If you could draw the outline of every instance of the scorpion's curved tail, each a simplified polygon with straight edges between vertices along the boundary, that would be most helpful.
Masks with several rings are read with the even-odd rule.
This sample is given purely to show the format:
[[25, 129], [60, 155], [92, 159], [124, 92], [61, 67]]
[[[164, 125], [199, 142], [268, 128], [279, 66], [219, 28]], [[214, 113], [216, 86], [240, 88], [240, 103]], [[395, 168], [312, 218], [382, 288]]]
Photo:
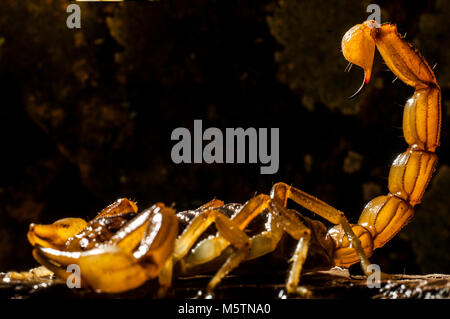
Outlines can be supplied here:
[[[375, 198], [366, 205], [359, 220], [357, 225], [353, 225], [354, 234], [359, 237], [366, 254], [370, 256], [373, 250], [382, 246], [387, 242], [407, 224], [414, 214], [413, 207], [420, 202], [437, 164], [437, 157], [434, 150], [439, 146], [441, 119], [441, 92], [433, 72], [423, 57], [410, 44], [403, 40], [398, 33], [395, 25], [387, 24], [379, 25], [374, 21], [367, 21], [362, 24], [356, 25], [347, 32], [342, 41], [342, 50], [346, 59], [364, 69], [365, 73], [364, 83], [369, 83], [375, 46], [392, 72], [405, 83], [415, 88], [413, 96], [406, 102], [403, 118], [403, 131], [404, 137], [409, 146], [405, 152], [398, 155], [394, 161], [390, 170], [388, 184], [389, 194]], [[359, 261], [358, 256], [350, 244], [341, 227], [337, 226], [330, 229], [329, 234], [336, 242], [335, 261], [336, 265], [347, 267]]]

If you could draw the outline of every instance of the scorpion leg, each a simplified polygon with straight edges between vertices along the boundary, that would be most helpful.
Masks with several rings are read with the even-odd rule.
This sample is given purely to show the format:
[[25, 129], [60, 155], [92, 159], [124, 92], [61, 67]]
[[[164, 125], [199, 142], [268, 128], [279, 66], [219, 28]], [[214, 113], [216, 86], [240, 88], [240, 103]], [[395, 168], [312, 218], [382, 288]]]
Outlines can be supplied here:
[[295, 293], [304, 297], [309, 297], [311, 294], [307, 288], [299, 285], [300, 275], [307, 256], [311, 235], [311, 230], [304, 225], [295, 215], [296, 214], [294, 210], [289, 210], [276, 201], [270, 201], [270, 205], [273, 212], [280, 216], [282, 215], [286, 217], [281, 220], [283, 229], [292, 237], [298, 241], [295, 251], [291, 259], [292, 263], [286, 284], [287, 293]]
[[[211, 237], [204, 240], [198, 244], [188, 256], [186, 256], [195, 242], [214, 220], [214, 216], [210, 216], [204, 215], [208, 210], [202, 212], [195, 218], [178, 239], [175, 248], [174, 256], [175, 260], [184, 262], [184, 269], [188, 269], [196, 265], [208, 262], [219, 256], [222, 252], [234, 239], [228, 240], [224, 234], [219, 231], [219, 236]], [[236, 231], [243, 231], [250, 221], [265, 210], [267, 206], [266, 199], [268, 195], [260, 195], [246, 202], [242, 207], [231, 219], [231, 223]], [[226, 220], [230, 221], [230, 219], [222, 214], [215, 208], [209, 210], [208, 214], [212, 214], [211, 211], [216, 211], [215, 215], [219, 216], [222, 221]], [[215, 226], [219, 226], [217, 222]]]
[[169, 257], [164, 266], [159, 274], [158, 278], [159, 286], [160, 286], [157, 295], [158, 298], [161, 298], [165, 296], [169, 287], [171, 286], [173, 273], [173, 258]]
[[247, 236], [248, 244], [236, 249], [227, 259], [207, 285], [207, 292], [211, 294], [214, 289], [226, 275], [238, 266], [246, 257], [248, 253], [251, 244], [251, 240]]
[[[191, 250], [189, 254], [185, 257], [178, 257], [181, 261], [183, 265], [183, 272], [189, 272], [198, 265], [202, 265], [217, 258], [230, 243], [224, 237], [219, 234], [216, 236], [211, 236], [198, 243], [195, 248]], [[266, 231], [252, 238], [252, 244], [247, 259], [252, 259], [265, 254], [274, 250], [282, 234], [274, 220], [266, 224]], [[231, 219], [236, 226], [243, 231], [250, 222], [268, 208], [268, 202], [269, 196], [262, 194], [249, 200], [235, 213]], [[198, 236], [192, 238], [189, 247], [191, 247]], [[184, 248], [186, 253], [186, 248]]]
[[[371, 274], [369, 267], [371, 264], [361, 243], [360, 236], [356, 236], [352, 226], [349, 223], [343, 212], [340, 211], [313, 196], [306, 193], [296, 188], [283, 183], [278, 183], [273, 186], [271, 193], [271, 197], [275, 200], [278, 201], [286, 208], [288, 198], [292, 200], [303, 207], [315, 213], [334, 224], [341, 226], [349, 240], [352, 246], [355, 250], [360, 260], [363, 271], [367, 276]], [[367, 251], [367, 245], [363, 246]]]
[[[159, 285], [160, 286], [157, 295], [158, 298], [161, 298], [165, 296], [169, 287], [171, 286], [173, 274], [173, 269], [174, 263], [173, 258], [171, 255], [167, 260], [162, 269], [158, 277]], [[217, 199], [213, 199], [200, 207], [196, 210], [191, 213], [196, 213], [212, 208], [222, 206], [224, 205], [223, 201]]]
[[[246, 259], [251, 259], [272, 252], [276, 247], [282, 235], [281, 229], [285, 231], [298, 242], [297, 247], [292, 258], [292, 264], [286, 286], [288, 293], [296, 293], [304, 297], [310, 296], [310, 291], [306, 288], [298, 285], [301, 271], [308, 252], [311, 231], [297, 218], [294, 211], [288, 210], [276, 202], [272, 201], [267, 195], [259, 195], [256, 199], [264, 199], [261, 206], [266, 206], [271, 215], [277, 219], [273, 224], [280, 223], [273, 231], [266, 231], [251, 238], [251, 247], [248, 255], [244, 255], [244, 250], [237, 250], [229, 257], [227, 261], [215, 275], [208, 285], [208, 291], [212, 291], [224, 276]], [[253, 206], [250, 199], [248, 206]]]
[[[293, 257], [293, 262], [288, 280], [286, 286], [289, 293], [295, 292], [305, 296], [309, 294], [308, 290], [303, 287], [298, 287], [299, 277], [303, 263], [306, 258], [310, 236], [310, 231], [296, 216], [294, 212], [285, 208], [274, 201], [268, 195], [262, 194], [251, 199], [232, 217], [231, 221], [240, 229], [245, 229], [250, 222], [258, 215], [262, 213], [267, 209], [270, 217], [270, 223], [266, 223], [266, 230], [261, 233], [254, 236], [250, 239], [251, 244], [248, 253], [245, 248], [239, 248], [231, 254], [210, 282], [208, 286], [208, 291], [212, 291], [225, 275], [235, 268], [244, 260], [253, 259], [273, 251], [276, 247], [281, 238], [282, 231], [287, 232], [290, 236], [299, 241], [298, 245]], [[206, 262], [215, 258], [229, 245], [226, 238], [219, 236], [206, 239], [200, 243], [188, 256], [186, 263], [186, 268]], [[211, 252], [210, 246], [213, 246], [215, 251]], [[198, 236], [192, 239], [194, 242]], [[218, 244], [219, 240], [224, 242]]]
[[251, 248], [248, 255], [246, 259], [251, 260], [267, 254], [273, 252], [276, 248], [282, 236], [284, 231], [280, 226], [278, 220], [274, 215], [269, 213], [266, 216], [265, 230], [260, 233], [255, 235], [251, 238], [252, 242]]
[[[223, 251], [229, 246], [229, 242], [219, 234], [215, 236], [211, 236], [199, 242], [183, 259], [183, 272], [188, 273], [195, 272], [196, 266], [205, 264], [220, 256]], [[249, 251], [246, 260], [254, 259], [271, 252], [275, 249], [282, 236], [283, 231], [280, 227], [276, 217], [271, 214], [264, 214], [265, 221], [264, 226], [265, 230], [258, 234], [254, 235], [251, 239], [252, 243]], [[253, 218], [257, 215], [262, 213], [266, 209], [268, 196], [266, 195], [260, 195], [250, 200], [245, 204], [241, 208], [231, 219], [234, 223], [238, 222], [241, 229], [245, 228], [249, 221], [249, 217]]]
[[[227, 245], [230, 243], [234, 246], [235, 250], [229, 257], [209, 283], [207, 289], [210, 293], [223, 277], [237, 266], [247, 255], [251, 244], [250, 239], [243, 230], [239, 228], [237, 224], [219, 211], [218, 208], [209, 208], [195, 217], [191, 223], [177, 240], [176, 242], [173, 256], [175, 261], [179, 261], [188, 253], [195, 242], [204, 231], [214, 222], [219, 233]], [[213, 254], [220, 250], [220, 253], [224, 248], [216, 243], [208, 247], [213, 249]]]
[[[254, 259], [271, 252], [276, 248], [283, 234], [283, 230], [280, 228], [276, 219], [272, 214], [267, 214], [266, 216], [265, 230], [259, 234], [255, 235], [250, 238], [251, 243], [249, 251], [244, 255], [242, 250], [238, 250], [232, 253], [232, 254], [215, 275], [208, 285], [207, 289], [210, 293], [220, 282], [224, 276], [239, 265], [242, 261]], [[197, 246], [208, 245], [208, 241], [215, 239], [213, 238], [207, 238]], [[194, 252], [188, 256], [195, 260], [196, 249]]]

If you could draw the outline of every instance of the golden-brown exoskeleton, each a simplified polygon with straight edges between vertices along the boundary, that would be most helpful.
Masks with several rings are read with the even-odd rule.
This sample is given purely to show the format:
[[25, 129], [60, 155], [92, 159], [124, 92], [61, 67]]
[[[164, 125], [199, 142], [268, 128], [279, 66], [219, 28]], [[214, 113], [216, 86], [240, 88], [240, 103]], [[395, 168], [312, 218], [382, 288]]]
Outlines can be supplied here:
[[[160, 203], [139, 213], [136, 204], [126, 199], [121, 199], [104, 209], [96, 218], [89, 222], [78, 219], [65, 219], [50, 225], [31, 225], [28, 237], [30, 242], [35, 248], [33, 253], [37, 261], [61, 277], [66, 278], [71, 274], [66, 271], [67, 265], [74, 264], [80, 265], [82, 285], [104, 292], [119, 292], [135, 288], [152, 278], [158, 278], [161, 287], [160, 296], [170, 286], [175, 265], [179, 275], [200, 272], [201, 266], [223, 257], [206, 289], [210, 291], [231, 271], [244, 261], [257, 258], [275, 250], [285, 232], [297, 242], [293, 255], [285, 257], [292, 262], [286, 284], [287, 292], [308, 296], [310, 292], [306, 288], [299, 286], [299, 279], [307, 256], [313, 254], [319, 257], [313, 267], [330, 268], [335, 265], [347, 267], [359, 261], [366, 275], [371, 274], [368, 260], [374, 249], [381, 247], [400, 231], [412, 217], [414, 206], [420, 202], [437, 163], [436, 148], [439, 144], [441, 117], [441, 92], [432, 70], [422, 56], [399, 36], [394, 25], [389, 24], [379, 25], [374, 21], [367, 21], [350, 29], [342, 38], [342, 51], [348, 61], [363, 68], [365, 73], [363, 85], [369, 83], [375, 49], [377, 48], [387, 65], [398, 78], [415, 89], [413, 96], [407, 100], [403, 120], [403, 133], [409, 148], [395, 159], [390, 170], [387, 195], [376, 197], [366, 205], [357, 224], [349, 224], [344, 213], [295, 187], [282, 183], [275, 184], [269, 195], [261, 194], [242, 205], [234, 204], [225, 205], [220, 200], [214, 200], [195, 210], [178, 213]], [[328, 231], [321, 222], [304, 217], [295, 210], [287, 209], [288, 199], [336, 225]], [[264, 227], [250, 237], [245, 231], [258, 215], [265, 219]], [[208, 236], [203, 235], [214, 222], [217, 232]]]

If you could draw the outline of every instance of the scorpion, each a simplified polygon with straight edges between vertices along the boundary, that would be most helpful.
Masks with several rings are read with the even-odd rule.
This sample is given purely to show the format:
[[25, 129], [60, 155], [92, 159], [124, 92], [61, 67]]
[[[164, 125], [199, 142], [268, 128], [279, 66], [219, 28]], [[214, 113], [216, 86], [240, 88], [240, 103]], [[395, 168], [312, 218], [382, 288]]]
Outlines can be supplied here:
[[[357, 223], [351, 225], [343, 212], [293, 186], [281, 182], [274, 184], [269, 195], [259, 194], [243, 204], [226, 204], [216, 198], [197, 209], [175, 213], [175, 208], [158, 203], [140, 213], [135, 202], [122, 198], [105, 208], [90, 222], [77, 218], [66, 218], [47, 225], [31, 224], [27, 236], [33, 247], [33, 257], [41, 264], [63, 279], [67, 279], [71, 273], [66, 271], [68, 265], [75, 264], [80, 267], [81, 285], [99, 292], [116, 293], [133, 289], [152, 279], [158, 279], [159, 287], [158, 295], [163, 296], [171, 285], [173, 277], [191, 273], [198, 274], [202, 266], [213, 264], [215, 273], [205, 289], [211, 293], [224, 277], [244, 262], [274, 252], [286, 232], [296, 242], [285, 286], [288, 293], [304, 296], [312, 296], [307, 288], [300, 285], [300, 277], [308, 255], [314, 255], [313, 269], [329, 269], [335, 266], [347, 268], [359, 261], [365, 276], [371, 275], [369, 258], [375, 249], [382, 247], [402, 229], [413, 217], [415, 205], [419, 204], [437, 164], [436, 149], [439, 145], [441, 120], [441, 91], [433, 72], [421, 54], [398, 34], [396, 24], [379, 24], [374, 19], [354, 26], [345, 33], [341, 43], [343, 55], [349, 62], [363, 68], [364, 80], [357, 93], [369, 83], [376, 46], [390, 70], [406, 84], [415, 88], [414, 94], [406, 102], [403, 117], [403, 134], [408, 146], [407, 150], [396, 157], [390, 169], [388, 181], [389, 194], [376, 197], [366, 204]], [[288, 199], [335, 225], [328, 230], [322, 222], [305, 217], [295, 210], [287, 208]], [[264, 224], [252, 236], [248, 236], [249, 224], [257, 218], [263, 218]], [[208, 237], [208, 232], [213, 223], [216, 227]], [[222, 260], [219, 264], [212, 262]]]

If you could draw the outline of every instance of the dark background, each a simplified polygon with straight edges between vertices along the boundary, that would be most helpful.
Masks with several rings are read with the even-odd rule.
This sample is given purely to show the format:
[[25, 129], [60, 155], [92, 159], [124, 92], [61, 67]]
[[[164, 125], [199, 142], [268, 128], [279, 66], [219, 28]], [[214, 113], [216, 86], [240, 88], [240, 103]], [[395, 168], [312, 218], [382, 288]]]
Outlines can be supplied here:
[[[345, 31], [368, 18], [366, 1], [225, 1], [201, 0], [142, 3], [81, 3], [82, 30], [71, 30], [66, 27], [68, 1], [56, 0], [1, 0], [0, 5], [0, 220], [0, 271], [26, 269], [35, 265], [26, 236], [29, 222], [48, 223], [68, 215], [90, 218], [118, 197], [134, 198], [142, 209], [158, 201], [176, 205], [177, 210], [194, 208], [215, 197], [228, 202], [244, 202], [257, 193], [267, 193], [275, 182], [282, 181], [296, 186], [345, 211], [351, 222], [356, 222], [364, 205], [375, 196], [387, 193], [387, 178], [391, 161], [408, 147], [401, 136], [402, 107], [413, 91], [389, 72], [377, 52], [371, 84], [355, 100], [346, 99], [358, 88], [363, 76], [362, 71], [354, 66], [349, 73], [343, 73], [347, 63], [341, 55], [340, 42]], [[399, 32], [419, 49], [435, 72], [442, 89], [443, 126], [439, 168], [411, 224], [384, 247], [376, 251], [371, 260], [390, 273], [449, 272], [450, 182], [447, 100], [450, 86], [450, 46], [448, 42], [450, 3], [445, 1], [424, 1], [414, 6], [406, 1], [376, 1], [382, 10], [382, 22], [397, 23]], [[194, 119], [203, 119], [203, 127], [280, 128], [280, 169], [276, 175], [259, 175], [259, 164], [173, 164], [170, 157], [172, 130], [180, 126], [192, 129]]]

